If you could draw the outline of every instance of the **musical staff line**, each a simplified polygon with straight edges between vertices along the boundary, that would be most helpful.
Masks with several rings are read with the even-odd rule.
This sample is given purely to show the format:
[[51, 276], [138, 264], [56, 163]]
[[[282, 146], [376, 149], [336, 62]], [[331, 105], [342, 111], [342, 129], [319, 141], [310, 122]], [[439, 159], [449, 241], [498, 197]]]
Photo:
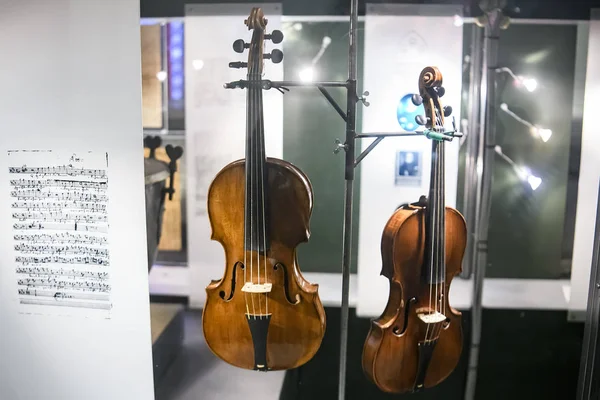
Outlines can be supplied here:
[[17, 188], [37, 188], [52, 187], [94, 189], [107, 190], [107, 182], [84, 181], [76, 180], [48, 179], [43, 180], [21, 179], [14, 180], [10, 180], [11, 185]]
[[51, 255], [53, 256], [44, 256], [40, 257], [34, 256], [19, 256], [15, 257], [15, 261], [23, 265], [40, 264], [45, 264], [49, 263], [54, 264], [75, 264], [98, 265], [102, 265], [106, 266], [111, 265], [107, 258], [88, 256], [65, 257], [61, 256]]
[[63, 289], [86, 289], [87, 291], [98, 292], [104, 292], [108, 293], [111, 289], [109, 284], [95, 282], [81, 281], [65, 281], [52, 278], [22, 278], [17, 281], [19, 286], [48, 288]]
[[108, 218], [106, 214], [102, 215], [97, 215], [93, 213], [89, 214], [78, 214], [64, 213], [56, 211], [42, 212], [37, 212], [28, 211], [13, 213], [12, 217], [20, 221], [24, 221], [33, 219], [36, 220], [40, 220], [48, 222], [64, 222], [72, 220], [78, 222], [107, 222]]
[[108, 226], [85, 225], [77, 223], [72, 224], [62, 223], [49, 223], [33, 222], [28, 224], [26, 223], [16, 223], [12, 225], [15, 230], [61, 230], [76, 231], [95, 232], [108, 233]]
[[49, 234], [17, 234], [13, 236], [13, 240], [25, 242], [32, 241], [36, 243], [50, 243], [73, 244], [82, 244], [80, 245], [90, 244], [107, 245], [107, 238], [102, 236], [94, 236], [86, 234], [73, 234], [69, 232], [65, 233], [59, 233], [51, 235]]
[[107, 179], [106, 171], [101, 169], [95, 169], [77, 168], [70, 165], [51, 167], [29, 167], [25, 165], [19, 167], [9, 167], [9, 173], [14, 174], [28, 174], [37, 177], [43, 177], [55, 175], [58, 176], [77, 176], [90, 177], [98, 179]]
[[72, 301], [74, 302], [69, 301], [51, 300], [20, 298], [20, 304], [39, 305], [55, 306], [70, 307], [75, 307], [93, 309], [98, 309], [109, 310], [112, 308], [112, 304], [104, 302], [98, 303], [92, 302]]
[[100, 211], [106, 213], [107, 211], [106, 204], [101, 204], [94, 202], [70, 201], [56, 201], [52, 202], [32, 201], [17, 201], [12, 203], [12, 208], [24, 208], [30, 211], [55, 210], [56, 209], [71, 209], [90, 210], [98, 212]]
[[22, 295], [38, 297], [49, 297], [57, 299], [69, 299], [92, 300], [98, 300], [109, 301], [109, 295], [107, 294], [83, 293], [58, 291], [53, 290], [33, 289], [28, 288], [26, 289], [19, 289], [19, 294]]
[[16, 269], [17, 274], [29, 275], [29, 277], [40, 277], [45, 275], [52, 276], [83, 278], [99, 280], [108, 280], [109, 276], [108, 272], [103, 272], [81, 271], [73, 269], [69, 270], [62, 269], [53, 269], [45, 267], [20, 267]]
[[87, 246], [66, 246], [32, 245], [20, 243], [15, 245], [14, 244], [14, 249], [19, 252], [25, 254], [42, 254], [51, 253], [60, 255], [64, 254], [66, 255], [73, 254], [87, 254], [93, 256], [104, 257], [108, 258], [108, 250], [103, 248], [98, 248]]

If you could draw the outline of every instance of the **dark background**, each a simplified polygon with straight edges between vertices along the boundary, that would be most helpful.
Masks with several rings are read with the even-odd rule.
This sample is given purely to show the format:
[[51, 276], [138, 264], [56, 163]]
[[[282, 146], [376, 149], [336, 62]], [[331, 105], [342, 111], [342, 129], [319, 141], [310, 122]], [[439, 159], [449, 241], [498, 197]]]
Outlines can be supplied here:
[[[587, 20], [590, 16], [590, 8], [600, 7], [600, 0], [589, 0], [585, 1], [571, 0], [508, 0], [507, 15], [523, 18], [564, 19]], [[349, 0], [282, 0], [277, 3], [281, 2], [283, 6], [283, 15], [349, 15]], [[184, 5], [192, 3], [214, 3], [218, 1], [178, 0], [141, 0], [141, 18], [179, 17], [184, 15]], [[462, 4], [465, 8], [465, 16], [476, 16], [481, 14], [477, 1], [444, 0], [414, 1], [395, 1], [391, 0], [383, 1], [370, 0], [369, 3], [443, 4]], [[222, 0], [217, 3], [244, 3], [253, 4], [274, 2], [267, 0], [260, 1], [228, 0]], [[366, 0], [359, 0], [359, 14], [364, 14]]]

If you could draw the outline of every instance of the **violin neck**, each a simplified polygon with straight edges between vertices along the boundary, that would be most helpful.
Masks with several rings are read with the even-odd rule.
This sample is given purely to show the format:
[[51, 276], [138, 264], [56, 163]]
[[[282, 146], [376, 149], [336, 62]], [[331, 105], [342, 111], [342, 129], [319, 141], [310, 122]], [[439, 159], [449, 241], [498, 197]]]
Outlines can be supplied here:
[[444, 282], [446, 269], [445, 264], [445, 170], [445, 145], [444, 141], [432, 140], [432, 160], [430, 184], [429, 198], [428, 205], [426, 209], [426, 229], [425, 268], [423, 268], [423, 276], [426, 282], [430, 284], [436, 284]]
[[245, 249], [249, 251], [257, 251], [264, 254], [268, 249], [269, 244], [268, 229], [268, 218], [267, 177], [263, 112], [262, 91], [260, 84], [261, 75], [250, 71], [248, 75], [247, 104], [246, 149], [245, 172], [245, 225], [244, 229], [245, 235]]

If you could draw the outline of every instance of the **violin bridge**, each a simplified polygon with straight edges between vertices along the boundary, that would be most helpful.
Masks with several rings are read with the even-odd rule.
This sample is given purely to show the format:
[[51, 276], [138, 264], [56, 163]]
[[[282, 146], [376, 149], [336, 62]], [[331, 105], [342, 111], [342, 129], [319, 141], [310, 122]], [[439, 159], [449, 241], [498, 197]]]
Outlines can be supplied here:
[[422, 321], [428, 324], [433, 324], [445, 321], [447, 317], [443, 314], [439, 312], [434, 312], [432, 313], [419, 313], [418, 316]]
[[270, 283], [259, 284], [255, 284], [251, 282], [246, 282], [242, 288], [242, 292], [253, 293], [267, 293], [271, 292], [272, 286], [272, 284]]

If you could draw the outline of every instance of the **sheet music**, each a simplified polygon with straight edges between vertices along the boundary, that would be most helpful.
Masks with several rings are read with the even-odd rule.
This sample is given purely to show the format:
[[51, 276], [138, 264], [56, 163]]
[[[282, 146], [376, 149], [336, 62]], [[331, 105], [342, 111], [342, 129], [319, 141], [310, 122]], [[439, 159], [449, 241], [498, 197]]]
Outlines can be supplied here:
[[108, 153], [71, 153], [48, 151], [8, 151], [11, 214], [16, 281], [16, 290], [20, 305], [30, 311], [32, 307], [53, 307], [104, 310], [111, 310], [110, 258], [108, 238]]

